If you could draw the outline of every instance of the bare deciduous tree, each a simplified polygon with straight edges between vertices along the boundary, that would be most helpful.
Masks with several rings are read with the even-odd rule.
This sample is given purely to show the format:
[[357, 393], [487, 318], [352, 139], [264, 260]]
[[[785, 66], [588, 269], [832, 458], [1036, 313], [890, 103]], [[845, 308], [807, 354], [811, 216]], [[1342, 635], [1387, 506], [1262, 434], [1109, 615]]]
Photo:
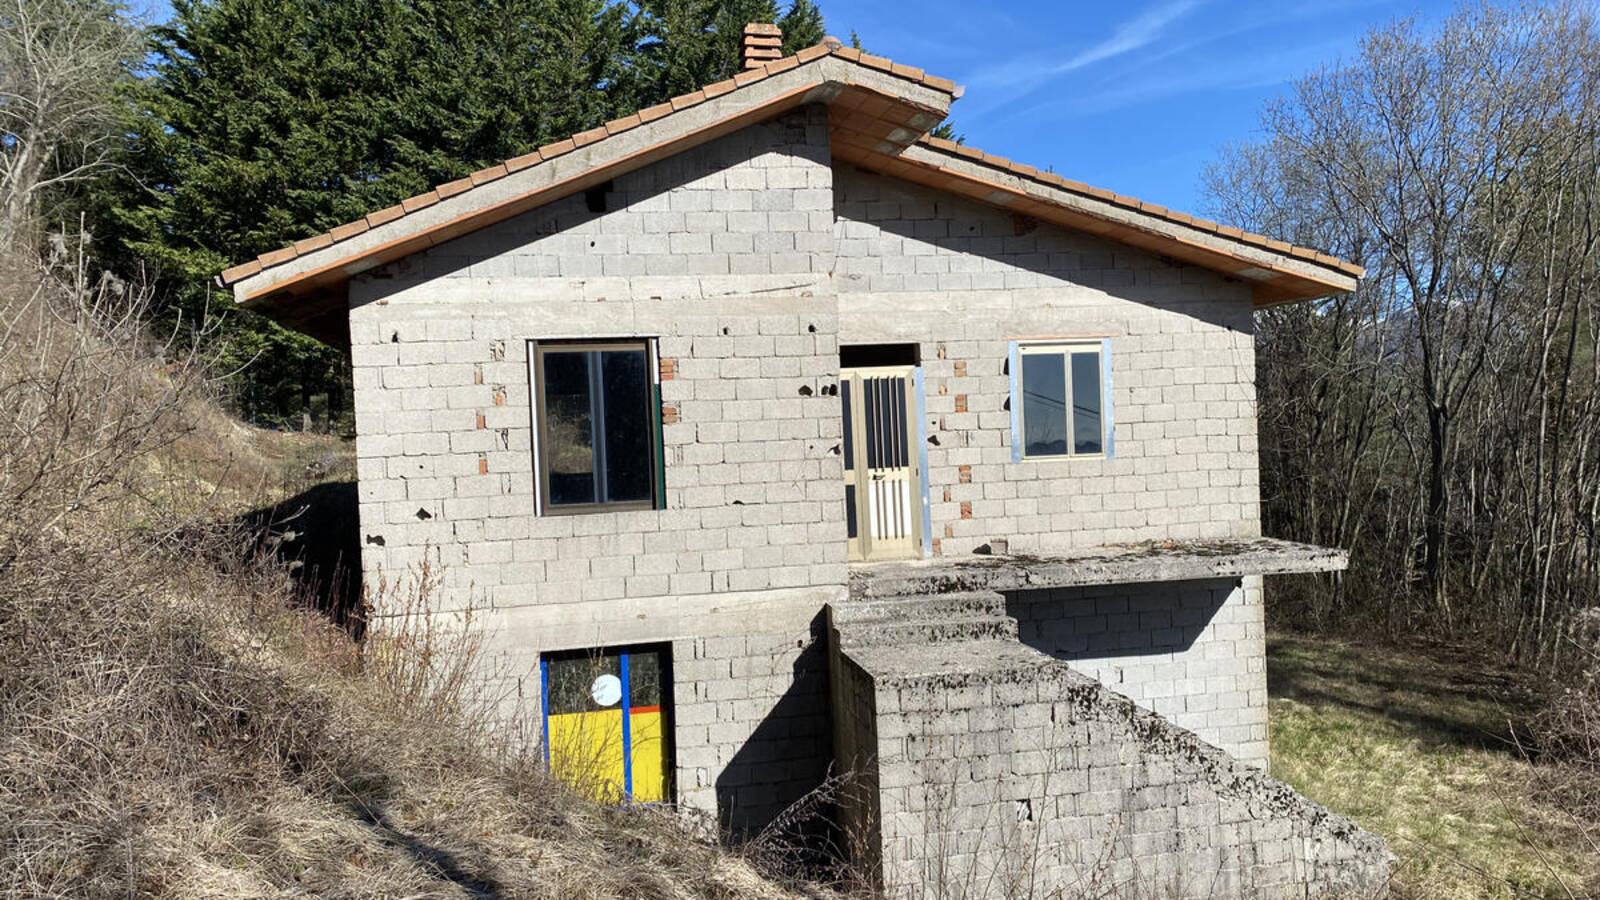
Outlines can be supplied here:
[[94, 176], [112, 161], [115, 147], [116, 88], [141, 56], [143, 35], [120, 4], [103, 0], [0, 0], [0, 251], [38, 236], [34, 231], [43, 198], [53, 190]]
[[[1596, 217], [1600, 212], [1600, 40], [1592, 10], [1566, 4], [1516, 9], [1467, 7], [1429, 35], [1409, 21], [1369, 34], [1357, 60], [1310, 75], [1265, 115], [1268, 142], [1234, 150], [1210, 172], [1207, 187], [1219, 214], [1344, 254], [1369, 268], [1360, 291], [1313, 306], [1267, 311], [1260, 319], [1264, 498], [1268, 525], [1288, 535], [1350, 546], [1357, 552], [1358, 607], [1449, 630], [1493, 630], [1512, 647], [1544, 654], [1554, 649], [1553, 619], [1600, 594], [1595, 537], [1600, 424]], [[1336, 588], [1315, 605], [1317, 614], [1336, 616], [1353, 598]]]

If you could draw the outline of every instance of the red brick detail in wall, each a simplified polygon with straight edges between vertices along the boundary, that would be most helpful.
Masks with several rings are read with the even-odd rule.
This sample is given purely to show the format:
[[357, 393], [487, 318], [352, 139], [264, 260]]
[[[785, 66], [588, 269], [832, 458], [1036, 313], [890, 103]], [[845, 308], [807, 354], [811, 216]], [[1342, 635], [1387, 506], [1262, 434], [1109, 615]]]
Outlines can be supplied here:
[[677, 424], [679, 421], [679, 411], [677, 407], [673, 406], [662, 406], [662, 420], [664, 424]]
[[965, 377], [967, 374], [967, 363], [964, 361], [958, 361], [953, 364], [954, 368], [954, 375], [958, 377]]
[[945, 487], [943, 490], [943, 502], [950, 502], [952, 498], [951, 492], [949, 487]]
[[945, 530], [944, 534], [945, 538], [954, 538], [954, 533], [953, 525], [946, 523]]
[[936, 538], [931, 541], [933, 555], [938, 556], [942, 555], [942, 540]]
[[676, 373], [676, 360], [673, 358], [662, 358], [659, 362], [659, 366], [660, 380], [665, 381], [674, 380]]
[[474, 367], [474, 385], [480, 385], [484, 384], [484, 379], [483, 370], [481, 364]]
[[963, 465], [958, 467], [958, 478], [960, 483], [967, 484], [972, 482], [972, 469], [970, 465]]
[[963, 519], [972, 519], [972, 509], [970, 501], [965, 501], [960, 504], [960, 517]]
[[476, 427], [478, 430], [482, 430], [486, 429], [486, 417], [484, 413], [480, 412], [476, 416]]
[[497, 407], [505, 405], [507, 395], [505, 387], [501, 386], [496, 386], [493, 391], [493, 403]]
[[486, 475], [489, 471], [489, 464], [486, 457], [480, 455], [478, 462], [478, 468], [479, 474]]
[[955, 411], [958, 413], [964, 413], [968, 411], [967, 395], [963, 394], [959, 394], [955, 396]]

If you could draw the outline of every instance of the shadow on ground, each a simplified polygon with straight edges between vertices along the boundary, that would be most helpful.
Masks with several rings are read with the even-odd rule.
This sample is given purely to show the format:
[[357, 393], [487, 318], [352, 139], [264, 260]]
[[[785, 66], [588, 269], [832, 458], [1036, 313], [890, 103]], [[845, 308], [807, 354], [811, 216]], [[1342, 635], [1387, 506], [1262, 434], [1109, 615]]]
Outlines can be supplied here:
[[1463, 649], [1435, 645], [1400, 648], [1361, 646], [1276, 634], [1268, 639], [1268, 676], [1270, 696], [1313, 706], [1336, 706], [1381, 715], [1390, 726], [1407, 737], [1439, 745], [1493, 749], [1519, 753], [1511, 731], [1531, 707], [1530, 693], [1514, 672], [1489, 665], [1480, 659], [1463, 659]]

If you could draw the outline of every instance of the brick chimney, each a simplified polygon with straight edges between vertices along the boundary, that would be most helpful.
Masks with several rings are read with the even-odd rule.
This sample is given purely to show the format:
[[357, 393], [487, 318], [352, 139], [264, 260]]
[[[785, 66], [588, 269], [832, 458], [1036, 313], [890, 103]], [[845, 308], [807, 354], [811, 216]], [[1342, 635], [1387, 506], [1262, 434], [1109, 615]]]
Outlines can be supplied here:
[[781, 58], [782, 32], [776, 24], [750, 23], [744, 27], [742, 50], [742, 69], [747, 70], [759, 67], [771, 61]]

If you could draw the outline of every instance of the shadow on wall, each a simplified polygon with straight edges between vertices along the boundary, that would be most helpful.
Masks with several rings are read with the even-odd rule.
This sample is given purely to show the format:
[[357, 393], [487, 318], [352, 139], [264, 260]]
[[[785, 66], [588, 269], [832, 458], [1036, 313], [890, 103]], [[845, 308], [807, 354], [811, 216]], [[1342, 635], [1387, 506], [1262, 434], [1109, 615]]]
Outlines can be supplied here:
[[1006, 613], [1018, 621], [1021, 642], [1062, 661], [1180, 653], [1192, 649], [1230, 595], [1241, 585], [1238, 579], [1224, 578], [1145, 584], [1113, 585], [1056, 589], [1015, 591], [1006, 593]]
[[825, 788], [833, 751], [828, 685], [828, 661], [823, 614], [811, 623], [811, 640], [793, 663], [789, 685], [723, 770], [716, 782], [718, 818], [724, 833], [733, 842], [759, 840], [803, 862], [821, 857], [831, 841], [832, 801]]
[[[1204, 323], [1253, 334], [1253, 319], [1247, 291], [1235, 280], [1186, 263], [1006, 211], [887, 176], [835, 166], [835, 215], [840, 222], [872, 226], [877, 235], [855, 240], [859, 230], [845, 226], [839, 252], [841, 259], [840, 292], [988, 289], [1074, 285], [1101, 290], [1106, 294], [1178, 313]], [[1174, 287], [1231, 283], [1241, 286], [1240, 303], [1227, 304], [1195, 291], [1196, 302], [1173, 303]], [[904, 253], [920, 257], [915, 273], [890, 273], [878, 262]], [[960, 259], [963, 269], [949, 268], [949, 261]], [[979, 269], [970, 268], [974, 258], [984, 261]]]
[[293, 577], [302, 602], [325, 615], [358, 638], [366, 622], [362, 605], [357, 487], [354, 481], [321, 483], [275, 505], [255, 510], [238, 519], [238, 523], [257, 536], [255, 548], [293, 566]]

